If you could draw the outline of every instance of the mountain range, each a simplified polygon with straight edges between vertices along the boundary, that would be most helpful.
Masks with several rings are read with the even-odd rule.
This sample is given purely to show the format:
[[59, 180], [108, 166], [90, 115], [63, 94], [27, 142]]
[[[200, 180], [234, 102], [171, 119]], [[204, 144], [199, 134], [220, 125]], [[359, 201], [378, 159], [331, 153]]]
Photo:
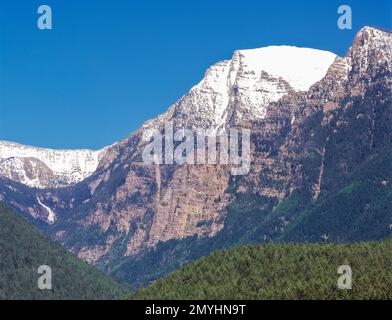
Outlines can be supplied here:
[[[122, 140], [99, 151], [79, 150], [53, 150], [24, 146], [9, 142], [0, 142], [0, 200], [23, 215], [44, 233], [84, 260], [135, 286], [146, 284], [183, 265], [217, 249], [252, 243], [285, 242], [343, 242], [384, 239], [392, 233], [391, 197], [392, 167], [392, 32], [365, 26], [357, 34], [350, 49], [344, 57], [320, 50], [282, 46], [236, 51], [230, 60], [219, 62], [208, 69], [203, 79], [165, 113], [145, 123], [141, 128]], [[146, 130], [164, 131], [167, 122], [172, 122], [175, 128], [210, 129], [218, 135], [228, 128], [251, 129], [251, 163], [249, 175], [231, 176], [231, 165], [145, 164], [141, 157], [147, 142], [141, 138]]]

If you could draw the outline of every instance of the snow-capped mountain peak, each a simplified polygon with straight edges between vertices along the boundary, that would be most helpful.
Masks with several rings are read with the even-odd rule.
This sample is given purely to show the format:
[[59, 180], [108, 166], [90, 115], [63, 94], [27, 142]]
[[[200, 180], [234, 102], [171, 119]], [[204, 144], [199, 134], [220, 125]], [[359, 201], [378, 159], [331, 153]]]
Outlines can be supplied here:
[[[259, 119], [265, 116], [266, 109], [271, 102], [275, 102], [291, 91], [306, 91], [314, 84], [324, 77], [337, 56], [333, 53], [327, 51], [289, 46], [271, 46], [262, 48], [235, 51], [231, 59], [219, 62], [210, 67], [201, 81], [191, 89], [189, 93], [173, 105], [166, 117], [160, 117], [158, 122], [172, 118], [180, 126], [194, 128], [214, 128], [218, 129], [227, 126], [230, 122], [249, 117], [255, 119]], [[156, 121], [150, 121], [147, 126], [160, 126]]]

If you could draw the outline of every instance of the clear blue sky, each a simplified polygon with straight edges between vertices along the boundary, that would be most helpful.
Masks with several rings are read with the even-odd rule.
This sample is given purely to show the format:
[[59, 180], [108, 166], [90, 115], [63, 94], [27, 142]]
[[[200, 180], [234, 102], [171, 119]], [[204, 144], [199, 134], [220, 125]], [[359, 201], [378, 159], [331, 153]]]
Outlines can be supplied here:
[[[295, 45], [329, 50], [341, 55], [345, 54], [356, 32], [364, 25], [372, 25], [392, 29], [392, 0], [318, 1], [196, 0], [123, 1], [40, 0], [0, 0], [0, 140], [9, 140], [27, 144], [56, 148], [99, 148], [121, 139], [137, 128], [146, 120], [163, 112], [202, 78], [206, 68], [217, 61], [230, 58], [234, 50], [277, 44]], [[53, 11], [53, 31], [42, 31], [37, 28], [37, 7], [42, 4], [49, 4]], [[350, 4], [353, 10], [353, 30], [343, 31], [337, 28], [337, 7], [342, 4]]]

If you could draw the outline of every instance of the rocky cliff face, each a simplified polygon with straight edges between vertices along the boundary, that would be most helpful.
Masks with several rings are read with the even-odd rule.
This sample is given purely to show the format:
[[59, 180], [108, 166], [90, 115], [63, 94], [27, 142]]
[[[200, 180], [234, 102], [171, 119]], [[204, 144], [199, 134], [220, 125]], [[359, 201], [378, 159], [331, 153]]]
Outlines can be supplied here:
[[[389, 143], [392, 134], [390, 106], [391, 100], [391, 51], [392, 37], [390, 32], [366, 27], [359, 32], [351, 49], [345, 57], [337, 57], [331, 53], [287, 47], [237, 51], [231, 60], [218, 63], [208, 70], [204, 79], [163, 115], [146, 123], [142, 128], [107, 150], [103, 155], [94, 173], [74, 186], [57, 189], [31, 190], [11, 179], [2, 179], [0, 185], [0, 199], [40, 220], [55, 222], [40, 227], [88, 262], [111, 265], [122, 257], [139, 255], [161, 243], [189, 238], [195, 236], [201, 239], [214, 237], [246, 224], [250, 218], [245, 216], [233, 225], [228, 218], [228, 208], [250, 194], [257, 199], [257, 220], [253, 217], [247, 228], [256, 230], [256, 222], [262, 224], [254, 238], [262, 241], [279, 240], [285, 231], [297, 224], [297, 210], [289, 210], [284, 214], [272, 214], [280, 204], [297, 193], [302, 193], [301, 202], [312, 203], [330, 191], [339, 187], [361, 163], [372, 157], [377, 149]], [[148, 165], [142, 162], [142, 152], [146, 143], [141, 138], [144, 131], [152, 128], [162, 131], [167, 121], [173, 121], [176, 128], [211, 128], [217, 132], [227, 127], [251, 128], [251, 151], [252, 161], [249, 174], [242, 177], [231, 177], [229, 165]], [[238, 210], [245, 213], [253, 203], [244, 200]], [[318, 230], [315, 239], [320, 239], [326, 231]]]

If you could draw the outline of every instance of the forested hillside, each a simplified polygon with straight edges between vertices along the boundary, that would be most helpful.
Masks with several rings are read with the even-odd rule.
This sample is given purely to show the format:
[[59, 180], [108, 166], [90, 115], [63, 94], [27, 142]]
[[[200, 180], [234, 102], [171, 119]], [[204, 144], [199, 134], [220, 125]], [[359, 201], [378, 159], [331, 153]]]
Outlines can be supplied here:
[[[119, 284], [106, 275], [83, 262], [40, 234], [26, 221], [0, 204], [0, 299], [116, 299], [125, 297], [128, 291], [127, 287]], [[39, 290], [37, 282], [41, 275], [37, 272], [40, 265], [50, 266], [52, 270], [52, 290]]]
[[[273, 244], [258, 246], [250, 246], [216, 252], [209, 256], [196, 261], [165, 278], [157, 281], [149, 287], [142, 289], [132, 296], [133, 299], [392, 299], [392, 293], [392, 239], [382, 242], [373, 242], [342, 245], [330, 244]], [[352, 270], [352, 290], [344, 290], [338, 289], [337, 283], [340, 276], [337, 269], [342, 265], [349, 265]]]

